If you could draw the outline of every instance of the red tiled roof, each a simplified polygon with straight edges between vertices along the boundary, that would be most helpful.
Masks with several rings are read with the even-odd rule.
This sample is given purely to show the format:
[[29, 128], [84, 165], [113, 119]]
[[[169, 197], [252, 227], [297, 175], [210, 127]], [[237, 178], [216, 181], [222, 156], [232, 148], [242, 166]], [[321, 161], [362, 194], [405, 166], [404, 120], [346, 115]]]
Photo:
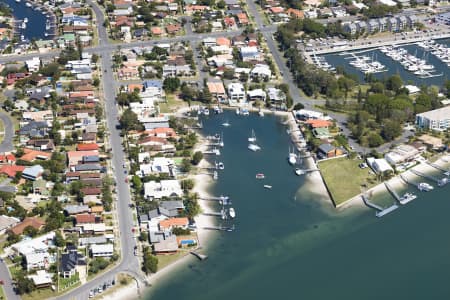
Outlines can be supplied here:
[[36, 217], [27, 217], [19, 224], [11, 228], [11, 230], [14, 234], [19, 235], [21, 235], [26, 227], [30, 226], [38, 230], [42, 228], [41, 227], [45, 225], [45, 221]]
[[75, 216], [76, 222], [76, 224], [82, 224], [91, 223], [95, 223], [95, 215], [87, 214], [78, 214]]
[[11, 165], [5, 165], [0, 167], [0, 173], [2, 174], [6, 174], [7, 176], [12, 178], [15, 177], [16, 173], [19, 172], [23, 172], [25, 168], [25, 166]]
[[77, 144], [77, 151], [89, 151], [98, 150], [99, 148], [98, 144], [96, 143], [84, 143], [80, 144]]
[[84, 195], [100, 195], [101, 193], [101, 189], [99, 188], [92, 188], [86, 187], [88, 188], [82, 188], [81, 191]]

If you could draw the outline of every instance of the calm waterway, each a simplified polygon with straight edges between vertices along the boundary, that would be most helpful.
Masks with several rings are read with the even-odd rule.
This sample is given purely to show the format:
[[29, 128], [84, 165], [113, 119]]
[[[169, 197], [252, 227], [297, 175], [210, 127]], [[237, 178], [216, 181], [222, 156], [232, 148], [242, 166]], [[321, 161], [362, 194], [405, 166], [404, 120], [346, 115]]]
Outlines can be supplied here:
[[[372, 50], [359, 53], [359, 51], [355, 51], [357, 56], [368, 56], [378, 61], [387, 67], [387, 72], [373, 74], [375, 77], [380, 79], [388, 77], [395, 74], [399, 74], [404, 82], [418, 86], [426, 85], [427, 86], [433, 85], [442, 86], [445, 81], [450, 78], [450, 68], [431, 53], [425, 51], [416, 45], [405, 45], [400, 47], [407, 49], [408, 53], [427, 60], [427, 64], [432, 64], [435, 68], [435, 74], [443, 74], [442, 76], [429, 78], [420, 78], [404, 69], [402, 65], [384, 54], [378, 50]], [[362, 83], [364, 80], [364, 73], [349, 64], [350, 61], [354, 59], [349, 55], [344, 56], [337, 53], [325, 55], [324, 56], [327, 62], [335, 67], [339, 66], [343, 66], [348, 73], [357, 75]], [[450, 44], [450, 40], [446, 39], [436, 41], [447, 46], [447, 48]]]
[[[223, 132], [225, 144], [219, 160], [224, 162], [225, 168], [210, 192], [215, 195], [225, 194], [231, 196], [237, 216], [234, 222], [236, 230], [230, 233], [215, 233], [205, 252], [210, 257], [205, 261], [200, 262], [193, 258], [166, 275], [149, 290], [146, 299], [220, 300], [239, 299], [315, 299], [446, 299], [450, 297], [450, 286], [447, 282], [450, 277], [450, 238], [448, 234], [450, 205], [449, 187], [438, 188], [428, 193], [420, 193], [418, 199], [378, 220], [371, 209], [355, 207], [338, 213], [327, 200], [315, 192], [315, 185], [303, 177], [297, 177], [287, 162], [287, 157], [290, 140], [285, 129], [276, 117], [251, 115], [247, 117], [237, 116], [232, 111], [221, 115], [211, 116], [203, 120], [205, 135]], [[263, 151], [255, 153], [247, 149], [247, 141], [253, 128]], [[255, 174], [260, 172], [266, 173], [266, 179], [261, 181], [255, 179]], [[273, 190], [263, 189], [264, 184], [272, 184]], [[220, 125], [227, 120], [232, 126], [225, 128]]]
[[35, 39], [49, 39], [45, 35], [46, 28], [45, 27], [47, 17], [41, 11], [37, 11], [25, 5], [26, 1], [17, 2], [14, 0], [1, 0], [0, 3], [5, 3], [13, 10], [12, 13], [16, 20], [22, 20], [27, 17], [29, 20], [25, 29], [19, 29], [26, 39], [30, 40]]

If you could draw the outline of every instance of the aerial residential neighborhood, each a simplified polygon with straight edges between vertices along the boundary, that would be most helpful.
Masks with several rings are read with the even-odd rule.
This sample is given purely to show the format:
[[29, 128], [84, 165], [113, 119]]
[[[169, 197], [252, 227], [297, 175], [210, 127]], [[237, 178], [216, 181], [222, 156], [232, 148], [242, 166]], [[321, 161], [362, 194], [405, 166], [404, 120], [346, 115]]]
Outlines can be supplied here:
[[[203, 0], [163, 1], [59, 1], [5, 0], [0, 3], [0, 258], [0, 299], [213, 299], [228, 299], [231, 289], [238, 299], [272, 299], [275, 294], [284, 298], [326, 299], [366, 299], [376, 281], [395, 293], [385, 298], [412, 299], [426, 290], [431, 298], [447, 299], [450, 291], [436, 284], [449, 273], [443, 269], [449, 253], [429, 249], [446, 249], [448, 242], [443, 228], [448, 228], [446, 192], [450, 178], [450, 45], [450, 5], [440, 1], [378, 0], [350, 1]], [[424, 285], [404, 285], [398, 278]], [[410, 253], [393, 262], [393, 254]], [[332, 282], [315, 274], [332, 274]], [[347, 282], [354, 282], [360, 289], [353, 289]]]

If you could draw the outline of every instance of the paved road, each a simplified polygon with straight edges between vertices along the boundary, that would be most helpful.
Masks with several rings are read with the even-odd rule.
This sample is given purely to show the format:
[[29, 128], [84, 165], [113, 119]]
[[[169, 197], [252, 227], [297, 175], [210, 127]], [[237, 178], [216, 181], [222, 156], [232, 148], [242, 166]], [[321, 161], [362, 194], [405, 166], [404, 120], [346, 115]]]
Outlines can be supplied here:
[[[135, 277], [142, 283], [145, 279], [141, 271], [141, 267], [138, 259], [134, 254], [134, 248], [136, 241], [132, 233], [132, 229], [134, 224], [131, 211], [129, 207], [131, 200], [129, 185], [125, 183], [126, 176], [123, 170], [123, 165], [125, 161], [125, 155], [120, 134], [120, 130], [116, 128], [118, 121], [118, 110], [115, 104], [116, 89], [110, 88], [116, 84], [112, 73], [111, 53], [102, 53], [101, 61], [101, 68], [104, 72], [102, 78], [105, 103], [105, 112], [109, 136], [109, 142], [113, 153], [112, 162], [115, 171], [114, 178], [117, 183], [116, 191], [117, 195], [116, 209], [118, 216], [118, 224], [120, 232], [121, 258], [120, 264], [111, 270], [58, 298], [59, 299], [87, 299], [90, 290], [101, 285], [106, 281], [111, 280], [116, 275], [121, 272], [125, 272]], [[96, 4], [88, 1], [93, 7], [97, 20], [101, 21], [103, 16], [101, 11]], [[107, 37], [106, 29], [102, 26], [98, 27], [100, 37]], [[105, 47], [105, 49], [116, 49], [106, 47], [109, 39], [103, 38], [100, 41], [100, 47]]]
[[10, 118], [7, 113], [1, 112], [0, 113], [0, 118], [4, 125], [4, 134], [2, 143], [0, 145], [0, 153], [9, 152], [13, 150], [14, 148], [13, 144], [14, 132], [14, 126]]
[[4, 282], [3, 289], [7, 300], [19, 300], [20, 298], [21, 297], [17, 295], [13, 289], [13, 287], [9, 271], [3, 260], [0, 263], [0, 277]]

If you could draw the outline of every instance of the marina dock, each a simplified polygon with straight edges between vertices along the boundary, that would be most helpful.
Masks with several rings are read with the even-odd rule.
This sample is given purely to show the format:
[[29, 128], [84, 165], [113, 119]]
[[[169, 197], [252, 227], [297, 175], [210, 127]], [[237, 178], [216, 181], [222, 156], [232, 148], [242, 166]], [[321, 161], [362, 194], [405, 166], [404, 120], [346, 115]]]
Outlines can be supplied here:
[[384, 182], [385, 185], [390, 194], [401, 204], [404, 205], [416, 199], [417, 197], [417, 196], [411, 193], [406, 193], [402, 196], [399, 196], [398, 194], [388, 182]]
[[222, 196], [218, 197], [201, 197], [198, 199], [206, 201], [212, 201], [220, 203], [222, 205], [231, 205], [232, 203], [231, 198], [230, 200], [228, 196]]

